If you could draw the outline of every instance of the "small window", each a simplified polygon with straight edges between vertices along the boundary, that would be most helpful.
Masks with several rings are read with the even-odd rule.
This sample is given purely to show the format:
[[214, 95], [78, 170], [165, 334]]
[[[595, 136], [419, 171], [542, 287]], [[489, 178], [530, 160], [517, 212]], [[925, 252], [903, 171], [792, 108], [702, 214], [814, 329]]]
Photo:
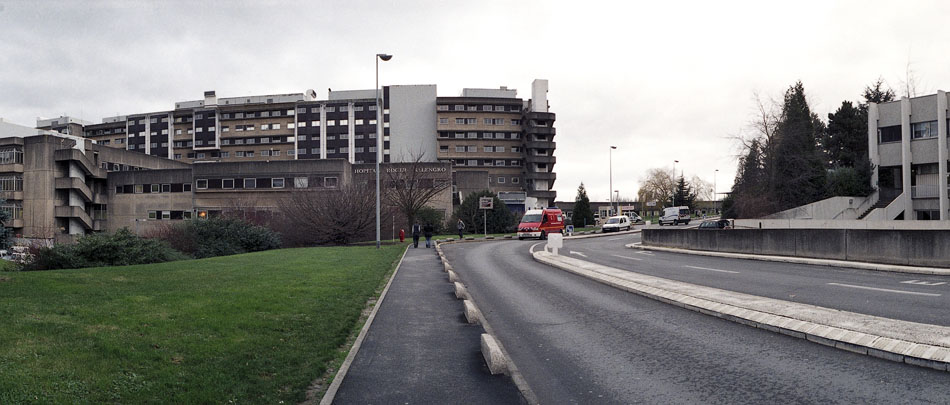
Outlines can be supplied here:
[[192, 190], [192, 186], [190, 183], [186, 183], [184, 184], [183, 185], [183, 192], [191, 192]]
[[285, 180], [284, 178], [272, 178], [271, 181], [271, 187], [276, 189], [280, 189], [284, 188], [284, 184]]
[[158, 212], [156, 211], [148, 211], [148, 219], [154, 220], [158, 218]]
[[163, 193], [167, 193], [171, 192], [171, 184], [162, 184], [161, 187], [161, 192]]
[[162, 211], [162, 219], [165, 220], [169, 220], [171, 217], [171, 212], [169, 211]]
[[325, 177], [324, 180], [324, 186], [328, 188], [336, 188], [338, 183], [338, 178], [336, 177]]
[[233, 189], [234, 187], [234, 179], [223, 179], [222, 182], [222, 188], [225, 189]]
[[138, 184], [134, 186], [134, 193], [139, 194], [144, 192], [144, 185], [140, 184]]
[[200, 179], [196, 180], [196, 188], [200, 190], [203, 190], [208, 188], [208, 180], [206, 179]]
[[504, 177], [498, 177], [497, 179], [497, 183], [502, 184], [506, 182], [506, 178]]
[[256, 178], [247, 178], [245, 179], [244, 180], [244, 188], [247, 189], [255, 189], [256, 187]]
[[294, 188], [308, 188], [308, 178], [306, 177], [295, 177], [294, 180]]

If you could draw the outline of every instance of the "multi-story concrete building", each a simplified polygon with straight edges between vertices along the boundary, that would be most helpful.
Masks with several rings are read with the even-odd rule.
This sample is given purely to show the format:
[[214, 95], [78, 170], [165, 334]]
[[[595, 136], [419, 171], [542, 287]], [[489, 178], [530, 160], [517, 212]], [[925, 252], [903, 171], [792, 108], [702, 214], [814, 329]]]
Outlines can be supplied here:
[[[290, 160], [266, 162], [255, 161], [191, 164], [97, 144], [88, 139], [0, 122], [0, 198], [6, 200], [0, 207], [11, 215], [11, 220], [4, 224], [22, 238], [68, 242], [84, 234], [99, 231], [114, 231], [125, 227], [141, 233], [158, 224], [207, 216], [230, 211], [273, 212], [279, 209], [279, 200], [296, 191], [322, 192], [351, 184], [370, 184], [375, 170], [374, 164], [352, 164], [344, 158]], [[450, 166], [445, 163], [432, 162], [415, 164], [424, 173], [429, 185], [451, 182]], [[452, 212], [451, 188], [446, 188], [426, 204], [446, 214]], [[412, 163], [383, 163], [385, 172], [399, 172]]]
[[220, 98], [211, 90], [199, 100], [177, 102], [172, 110], [107, 117], [98, 125], [67, 117], [37, 120], [38, 128], [85, 136], [98, 144], [188, 163], [342, 159], [352, 164], [375, 163], [377, 151], [377, 120], [382, 120], [382, 162], [445, 161], [452, 163], [453, 182], [458, 200], [473, 191], [488, 190], [501, 193], [514, 210], [552, 205], [554, 201], [554, 114], [549, 111], [546, 80], [535, 80], [532, 85], [532, 99], [522, 100], [513, 89], [465, 89], [460, 97], [437, 97], [435, 85], [396, 85], [383, 87], [380, 92], [382, 111], [377, 114], [376, 90], [328, 91], [327, 99], [319, 101], [313, 89], [302, 93]]
[[516, 90], [503, 87], [498, 89], [463, 89], [461, 97], [438, 97], [438, 159], [452, 162], [456, 189], [462, 198], [469, 193], [487, 189], [504, 194], [508, 206], [520, 205], [526, 208], [553, 206], [556, 193], [552, 189], [556, 176], [553, 170], [555, 144], [554, 113], [549, 112], [546, 80], [535, 80], [532, 87], [532, 99], [526, 100], [518, 99]]
[[872, 185], [877, 189], [871, 197], [875, 202], [875, 209], [866, 214], [866, 219], [950, 220], [950, 201], [948, 197], [948, 100], [946, 91], [939, 91], [932, 95], [910, 98], [879, 104], [871, 103], [869, 107], [868, 126], [869, 156], [875, 168], [872, 178]]

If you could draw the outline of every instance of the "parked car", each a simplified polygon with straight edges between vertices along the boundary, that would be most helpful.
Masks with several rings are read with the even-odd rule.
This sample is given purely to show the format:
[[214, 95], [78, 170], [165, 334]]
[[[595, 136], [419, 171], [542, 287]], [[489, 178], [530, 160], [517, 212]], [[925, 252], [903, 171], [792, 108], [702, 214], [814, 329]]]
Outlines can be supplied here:
[[546, 239], [548, 234], [555, 233], [563, 234], [565, 226], [564, 221], [565, 217], [560, 209], [552, 206], [551, 208], [528, 210], [524, 215], [518, 226], [518, 236], [519, 240], [530, 237], [533, 238]]
[[690, 221], [690, 210], [688, 206], [680, 206], [676, 207], [665, 207], [663, 213], [658, 220], [659, 225], [667, 224], [676, 225], [680, 223], [688, 225]]
[[615, 216], [608, 218], [604, 225], [602, 227], [602, 231], [606, 233], [607, 232], [617, 231], [618, 232], [624, 230], [630, 230], [632, 222], [629, 217], [625, 215]]
[[706, 230], [713, 229], [732, 229], [731, 223], [725, 219], [711, 221], [705, 221], [701, 223], [698, 229]]

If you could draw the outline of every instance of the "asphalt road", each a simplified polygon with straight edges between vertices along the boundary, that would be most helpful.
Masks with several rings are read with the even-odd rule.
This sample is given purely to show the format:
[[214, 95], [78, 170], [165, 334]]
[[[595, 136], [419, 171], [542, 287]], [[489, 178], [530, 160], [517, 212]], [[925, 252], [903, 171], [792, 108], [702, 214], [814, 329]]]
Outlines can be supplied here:
[[884, 272], [844, 268], [737, 259], [648, 251], [626, 248], [626, 244], [640, 241], [640, 233], [584, 239], [565, 240], [562, 252], [573, 257], [616, 268], [706, 286], [761, 296], [895, 319], [946, 326], [950, 326], [950, 277]]
[[[842, 403], [947, 403], [948, 373], [862, 356], [708, 316], [635, 295], [535, 262], [527, 253], [534, 241], [507, 241], [443, 245], [444, 251], [509, 354], [542, 403]], [[577, 245], [594, 246], [602, 239], [566, 241], [565, 246]], [[602, 241], [620, 244], [624, 242], [607, 237]], [[635, 256], [629, 248], [623, 255]]]

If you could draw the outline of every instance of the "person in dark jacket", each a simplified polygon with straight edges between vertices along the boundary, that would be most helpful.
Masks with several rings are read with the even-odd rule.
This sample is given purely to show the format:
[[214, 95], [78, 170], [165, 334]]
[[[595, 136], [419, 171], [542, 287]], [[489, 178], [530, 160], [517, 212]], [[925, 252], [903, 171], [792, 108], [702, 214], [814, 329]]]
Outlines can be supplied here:
[[418, 222], [415, 222], [412, 227], [412, 231], [413, 245], [414, 248], [418, 248], [418, 244], [420, 236], [421, 231], [421, 227]]
[[460, 240], [463, 239], [463, 230], [465, 229], [465, 225], [463, 221], [460, 218], [457, 223], [457, 228]]
[[433, 235], [433, 227], [430, 223], [426, 223], [423, 229], [424, 235], [426, 239], [426, 248], [430, 248], [431, 246], [431, 239]]

